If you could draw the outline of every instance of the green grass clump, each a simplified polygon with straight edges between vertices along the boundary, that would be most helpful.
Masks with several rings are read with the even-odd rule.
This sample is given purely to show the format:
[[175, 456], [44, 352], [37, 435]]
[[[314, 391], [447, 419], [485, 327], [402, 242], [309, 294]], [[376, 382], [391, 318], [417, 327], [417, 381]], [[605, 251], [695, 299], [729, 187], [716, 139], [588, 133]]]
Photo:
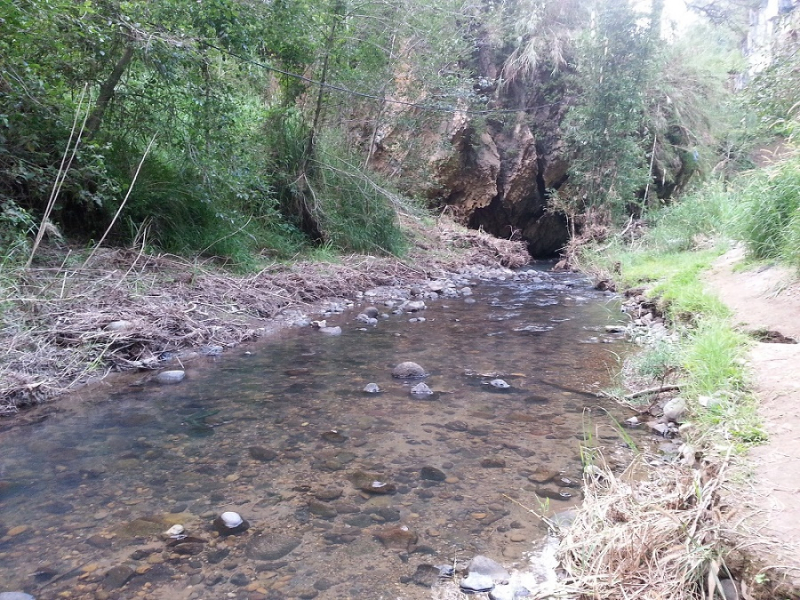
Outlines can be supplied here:
[[745, 350], [748, 344], [747, 336], [734, 330], [726, 319], [711, 316], [704, 318], [697, 327], [690, 331], [686, 337], [683, 366], [688, 377], [688, 389], [694, 396], [711, 395], [721, 390], [739, 392], [745, 390], [746, 378], [742, 364]]

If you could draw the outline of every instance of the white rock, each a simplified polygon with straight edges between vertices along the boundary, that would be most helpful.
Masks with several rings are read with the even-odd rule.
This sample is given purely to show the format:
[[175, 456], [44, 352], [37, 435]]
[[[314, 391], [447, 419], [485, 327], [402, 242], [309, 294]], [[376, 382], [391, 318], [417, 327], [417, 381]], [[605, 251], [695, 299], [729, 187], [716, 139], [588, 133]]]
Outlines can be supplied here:
[[185, 530], [184, 525], [176, 524], [169, 528], [165, 533], [167, 535], [171, 537], [180, 536], [184, 534]]
[[672, 422], [679, 422], [687, 411], [686, 401], [680, 397], [676, 397], [665, 403], [663, 410], [663, 415], [666, 420]]
[[12, 592], [4, 592], [0, 593], [0, 600], [35, 600], [35, 597], [26, 593], [18, 591]]
[[489, 382], [489, 385], [495, 388], [500, 389], [507, 389], [511, 387], [507, 382], [502, 379], [494, 379]]
[[133, 322], [126, 320], [116, 320], [118, 321], [113, 321], [107, 324], [104, 328], [108, 331], [123, 331], [129, 329], [133, 326]]
[[429, 386], [423, 382], [416, 385], [411, 389], [411, 393], [415, 395], [430, 395], [434, 393]]
[[493, 589], [495, 585], [492, 577], [478, 573], [470, 572], [467, 577], [463, 578], [460, 583], [461, 588], [475, 593], [488, 591]]
[[426, 305], [425, 305], [424, 301], [411, 301], [406, 304], [402, 307], [408, 312], [418, 312], [426, 309]]
[[334, 327], [322, 327], [318, 330], [322, 333], [329, 336], [336, 336], [341, 335], [342, 331], [341, 327], [336, 326]]
[[173, 384], [181, 382], [185, 377], [185, 371], [181, 370], [167, 370], [161, 372], [157, 374], [155, 378], [158, 383], [167, 384]]
[[220, 517], [225, 525], [225, 526], [232, 529], [242, 524], [243, 520], [241, 516], [237, 513], [232, 511], [224, 512], [220, 515]]

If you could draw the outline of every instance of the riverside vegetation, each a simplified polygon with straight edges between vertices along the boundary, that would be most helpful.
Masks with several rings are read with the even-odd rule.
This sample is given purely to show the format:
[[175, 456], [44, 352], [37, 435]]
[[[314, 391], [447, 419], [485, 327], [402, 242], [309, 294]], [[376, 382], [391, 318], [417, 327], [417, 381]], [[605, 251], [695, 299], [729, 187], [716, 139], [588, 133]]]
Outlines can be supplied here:
[[[754, 260], [778, 261], [800, 268], [800, 161], [792, 156], [765, 168], [750, 163], [751, 150], [769, 136], [791, 150], [798, 120], [795, 54], [784, 52], [736, 98], [723, 89], [728, 71], [744, 68], [730, 52], [731, 30], [718, 25], [657, 53], [660, 2], [655, 3], [646, 29], [627, 3], [592, 3], [603, 17], [593, 32], [584, 2], [520, 2], [517, 13], [439, 0], [405, 5], [217, 0], [203, 3], [10, 2], [0, 16], [0, 247], [0, 305], [4, 348], [2, 387], [4, 410], [10, 413], [113, 369], [151, 368], [162, 353], [193, 347], [229, 346], [259, 336], [266, 320], [287, 308], [380, 285], [425, 279], [476, 261], [522, 265], [525, 245], [463, 230], [426, 211], [450, 206], [447, 193], [422, 194], [413, 177], [436, 178], [431, 164], [417, 160], [413, 144], [384, 158], [395, 170], [371, 168], [386, 124], [396, 119], [410, 132], [438, 130], [441, 112], [462, 110], [475, 118], [468, 147], [503, 114], [481, 114], [499, 105], [476, 75], [482, 47], [507, 57], [504, 89], [531, 86], [546, 72], [548, 101], [565, 109], [552, 116], [563, 126], [570, 162], [555, 188], [547, 190], [550, 211], [570, 235], [569, 261], [644, 303], [643, 313], [664, 316], [670, 333], [656, 336], [649, 327], [635, 329], [645, 348], [622, 369], [635, 389], [679, 387], [694, 427], [683, 429], [682, 462], [657, 469], [641, 483], [612, 475], [586, 437], [586, 506], [564, 538], [561, 557], [578, 591], [595, 597], [622, 598], [633, 588], [659, 598], [710, 598], [736, 580], [755, 598], [794, 593], [777, 590], [737, 548], [719, 498], [736, 456], [765, 438], [743, 359], [749, 337], [732, 326], [727, 309], [703, 288], [700, 275], [728, 245], [741, 240]], [[736, 23], [742, 2], [695, 2], [720, 23]], [[641, 411], [663, 405], [667, 391], [626, 399], [623, 391], [608, 392]], [[717, 43], [692, 57], [710, 62], [688, 75], [674, 58], [712, 40]], [[129, 331], [110, 331], [105, 327], [119, 319], [139, 323]], [[452, 150], [453, 141], [444, 136], [437, 149]], [[631, 552], [630, 539], [649, 540]], [[518, 36], [502, 29], [516, 20]]]

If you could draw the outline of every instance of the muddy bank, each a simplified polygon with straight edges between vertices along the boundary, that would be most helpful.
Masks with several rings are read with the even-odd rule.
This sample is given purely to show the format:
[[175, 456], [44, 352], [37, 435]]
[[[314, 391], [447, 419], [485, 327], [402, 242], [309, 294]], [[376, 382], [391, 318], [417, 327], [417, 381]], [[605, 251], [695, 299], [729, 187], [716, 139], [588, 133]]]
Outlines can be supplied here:
[[110, 249], [99, 252], [88, 266], [73, 250], [50, 248], [32, 269], [4, 269], [2, 290], [4, 308], [0, 343], [5, 350], [0, 365], [0, 415], [14, 414], [21, 408], [44, 402], [87, 382], [120, 371], [161, 369], [203, 355], [212, 355], [302, 321], [321, 311], [324, 301], [358, 298], [365, 290], [388, 297], [394, 288], [409, 288], [427, 280], [446, 279], [457, 272], [496, 268], [516, 268], [530, 260], [524, 245], [455, 226], [441, 219], [436, 227], [416, 233], [416, 247], [405, 259], [347, 256], [334, 263], [297, 262], [289, 264], [273, 263], [254, 275], [234, 276], [209, 262], [189, 261], [173, 256], [149, 255], [133, 250]]

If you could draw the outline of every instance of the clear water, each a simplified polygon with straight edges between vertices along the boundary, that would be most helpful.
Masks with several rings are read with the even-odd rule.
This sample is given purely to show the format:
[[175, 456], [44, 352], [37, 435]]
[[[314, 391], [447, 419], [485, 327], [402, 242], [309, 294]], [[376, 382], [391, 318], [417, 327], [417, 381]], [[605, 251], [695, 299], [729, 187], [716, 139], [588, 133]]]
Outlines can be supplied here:
[[[580, 444], [587, 426], [606, 444], [610, 460], [625, 460], [624, 443], [617, 438], [603, 409], [617, 410], [585, 392], [606, 382], [626, 344], [602, 329], [623, 319], [616, 301], [575, 275], [542, 275], [540, 280], [479, 283], [469, 303], [462, 298], [428, 302], [425, 322], [409, 323], [410, 315], [396, 315], [364, 329], [349, 313], [328, 320], [344, 327], [342, 337], [327, 337], [312, 329], [296, 330], [205, 364], [191, 365], [184, 382], [172, 386], [136, 385], [124, 378], [74, 394], [40, 423], [0, 432], [0, 591], [24, 590], [40, 598], [430, 598], [430, 590], [407, 580], [420, 564], [449, 564], [481, 553], [511, 566], [546, 532], [542, 523], [526, 509], [552, 514], [580, 502]], [[410, 359], [431, 372], [426, 382], [436, 393], [431, 400], [416, 399], [408, 392], [413, 384], [391, 379], [391, 367]], [[252, 526], [242, 535], [217, 537], [210, 523], [225, 510], [238, 511]], [[180, 549], [161, 533], [179, 522], [190, 537]], [[356, 487], [374, 480], [393, 485], [394, 494], [371, 494]], [[439, 469], [446, 481], [423, 479], [422, 467]], [[501, 392], [487, 384], [498, 373], [512, 388]], [[361, 391], [368, 382], [377, 382], [384, 392], [372, 396]], [[559, 475], [547, 484], [545, 471]]]

